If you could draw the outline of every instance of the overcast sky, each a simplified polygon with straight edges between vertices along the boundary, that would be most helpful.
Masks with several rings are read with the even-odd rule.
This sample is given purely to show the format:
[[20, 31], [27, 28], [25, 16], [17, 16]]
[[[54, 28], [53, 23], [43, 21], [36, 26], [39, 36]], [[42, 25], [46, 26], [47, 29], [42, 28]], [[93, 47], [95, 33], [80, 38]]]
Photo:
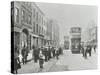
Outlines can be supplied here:
[[43, 11], [46, 16], [51, 17], [57, 20], [58, 23], [60, 28], [60, 40], [63, 41], [64, 34], [65, 35], [69, 35], [69, 33], [70, 27], [74, 27], [79, 26], [77, 27], [82, 27], [82, 31], [86, 28], [91, 24], [93, 23], [97, 24], [97, 7], [95, 6], [77, 5], [62, 4], [45, 3], [36, 3], [39, 8]]

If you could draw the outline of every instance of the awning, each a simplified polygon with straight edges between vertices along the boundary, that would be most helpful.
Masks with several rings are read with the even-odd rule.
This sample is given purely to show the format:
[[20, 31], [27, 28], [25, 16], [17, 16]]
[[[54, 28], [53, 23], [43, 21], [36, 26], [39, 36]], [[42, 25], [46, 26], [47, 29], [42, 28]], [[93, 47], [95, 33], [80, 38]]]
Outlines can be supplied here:
[[30, 34], [34, 37], [40, 37], [38, 35], [31, 33]]

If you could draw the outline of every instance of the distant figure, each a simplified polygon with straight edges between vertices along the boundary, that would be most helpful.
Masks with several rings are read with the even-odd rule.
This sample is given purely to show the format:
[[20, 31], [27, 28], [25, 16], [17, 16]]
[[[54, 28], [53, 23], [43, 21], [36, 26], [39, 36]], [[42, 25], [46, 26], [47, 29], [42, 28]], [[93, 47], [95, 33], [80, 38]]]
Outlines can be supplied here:
[[46, 47], [45, 46], [44, 51], [45, 60], [47, 63], [48, 59], [48, 52]]
[[88, 51], [90, 57], [91, 55], [92, 49], [91, 45], [88, 45]]
[[96, 54], [96, 45], [94, 45], [94, 51]]
[[52, 47], [52, 52], [54, 58], [55, 56], [55, 51], [54, 47]]
[[39, 61], [40, 69], [43, 69], [43, 65], [44, 63], [45, 57], [42, 52], [42, 50], [40, 50], [39, 55]]
[[84, 46], [84, 56], [86, 60], [87, 58], [87, 53], [88, 49], [87, 46]]
[[52, 59], [51, 58], [51, 49], [49, 45], [48, 50], [48, 60]]
[[85, 52], [83, 44], [81, 47], [81, 52], [84, 58], [85, 55]]
[[63, 51], [61, 47], [59, 49], [59, 54], [63, 54]]
[[55, 50], [56, 56], [57, 61], [59, 59], [58, 55], [59, 57], [59, 51], [56, 47], [56, 52]]

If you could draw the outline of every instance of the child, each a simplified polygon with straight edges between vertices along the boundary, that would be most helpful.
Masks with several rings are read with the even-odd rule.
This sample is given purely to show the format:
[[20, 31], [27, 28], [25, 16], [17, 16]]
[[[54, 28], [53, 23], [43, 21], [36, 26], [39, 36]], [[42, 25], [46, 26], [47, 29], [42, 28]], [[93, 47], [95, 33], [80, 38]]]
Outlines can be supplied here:
[[42, 52], [43, 51], [40, 51], [39, 56], [39, 61], [40, 69], [43, 69], [43, 66], [45, 58]]

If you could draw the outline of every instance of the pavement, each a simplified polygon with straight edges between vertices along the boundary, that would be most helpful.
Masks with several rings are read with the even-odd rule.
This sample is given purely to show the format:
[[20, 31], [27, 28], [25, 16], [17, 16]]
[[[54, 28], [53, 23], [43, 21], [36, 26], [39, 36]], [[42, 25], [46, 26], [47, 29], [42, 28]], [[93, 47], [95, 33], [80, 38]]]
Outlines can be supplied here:
[[18, 70], [18, 74], [29, 73], [34, 73], [45, 72], [49, 71], [49, 69], [58, 61], [54, 58], [51, 59], [47, 62], [44, 63], [44, 68], [41, 70], [39, 66], [39, 60], [36, 64], [33, 60], [24, 65], [20, 65], [22, 66], [21, 69]]
[[39, 63], [38, 62], [36, 63], [35, 64], [33, 60], [24, 65], [22, 65], [22, 68], [18, 70], [19, 75], [20, 74], [25, 73], [34, 73], [47, 72], [51, 72], [62, 71], [66, 71], [81, 70], [91, 70], [89, 69], [93, 70], [91, 69], [97, 69], [97, 53], [92, 52], [92, 56], [90, 58], [89, 55], [87, 59], [86, 60], [83, 56], [82, 58], [82, 54], [72, 54], [70, 50], [64, 50], [64, 54], [59, 56], [59, 60], [58, 60], [54, 58], [53, 58], [49, 61], [44, 63], [44, 68], [41, 70], [39, 67]]

